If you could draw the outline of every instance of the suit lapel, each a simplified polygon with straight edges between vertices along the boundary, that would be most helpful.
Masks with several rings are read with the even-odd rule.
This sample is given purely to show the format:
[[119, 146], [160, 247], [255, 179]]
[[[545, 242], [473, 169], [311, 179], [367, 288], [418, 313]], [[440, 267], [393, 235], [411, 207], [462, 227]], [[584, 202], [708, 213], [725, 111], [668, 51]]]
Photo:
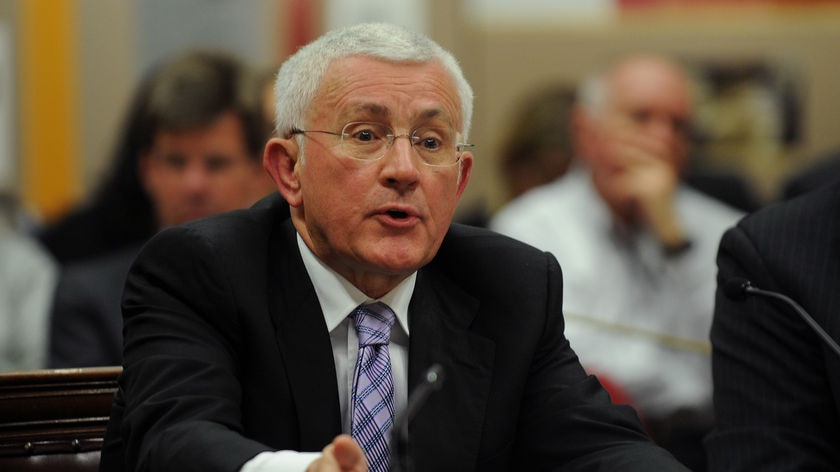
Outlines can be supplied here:
[[438, 464], [442, 462], [451, 465], [452, 470], [473, 470], [476, 465], [488, 394], [493, 372], [495, 345], [492, 341], [470, 331], [469, 327], [478, 309], [478, 301], [451, 284], [444, 283], [444, 277], [432, 268], [425, 268], [418, 273], [417, 283], [409, 308], [410, 339], [409, 358], [409, 393], [419, 383], [424, 372], [434, 363], [439, 363], [444, 369], [445, 377], [440, 390], [433, 393], [409, 426], [409, 452], [416, 470], [431, 470], [432, 465], [423, 463], [430, 457]]
[[[444, 369], [445, 378], [441, 389], [433, 393], [409, 426], [409, 452], [416, 470], [432, 470], [428, 460], [450, 464], [453, 470], [473, 470], [476, 466], [488, 395], [493, 373], [495, 346], [492, 341], [468, 329], [479, 308], [477, 300], [447, 281], [446, 277], [431, 265], [418, 272], [417, 284], [409, 307], [410, 340], [408, 381], [411, 393], [429, 366], [438, 362]], [[342, 431], [334, 362], [329, 335], [317, 298], [299, 253], [294, 229], [289, 219], [272, 225], [269, 255], [268, 297], [270, 314], [276, 328], [276, 336], [298, 420], [301, 451], [319, 451]]]
[[276, 328], [276, 336], [297, 415], [300, 438], [300, 451], [319, 451], [342, 431], [335, 368], [330, 339], [320, 306], [298, 250], [294, 229], [290, 220], [274, 226], [270, 246], [268, 287], [269, 309]]

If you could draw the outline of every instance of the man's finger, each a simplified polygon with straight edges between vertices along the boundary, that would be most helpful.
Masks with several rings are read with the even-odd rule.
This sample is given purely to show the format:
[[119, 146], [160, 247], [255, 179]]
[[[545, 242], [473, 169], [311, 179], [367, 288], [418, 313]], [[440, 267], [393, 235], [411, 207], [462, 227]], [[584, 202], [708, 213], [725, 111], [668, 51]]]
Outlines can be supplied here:
[[336, 437], [332, 444], [334, 448], [332, 452], [342, 470], [367, 470], [367, 466], [363, 451], [357, 443], [348, 435], [341, 435]]

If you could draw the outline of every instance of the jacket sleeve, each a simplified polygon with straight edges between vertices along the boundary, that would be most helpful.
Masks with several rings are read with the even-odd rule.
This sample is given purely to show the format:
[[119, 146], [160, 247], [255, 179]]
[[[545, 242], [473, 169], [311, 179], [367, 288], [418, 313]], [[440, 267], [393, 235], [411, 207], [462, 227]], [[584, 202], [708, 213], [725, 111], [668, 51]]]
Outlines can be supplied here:
[[124, 445], [126, 463], [138, 471], [235, 471], [256, 454], [270, 448], [244, 436], [241, 414], [242, 393], [238, 378], [239, 348], [244, 343], [235, 299], [226, 265], [230, 264], [225, 255], [194, 230], [178, 227], [166, 230], [152, 239], [137, 258], [128, 276], [123, 298], [124, 334], [124, 371], [120, 381], [125, 400], [120, 432]]
[[707, 440], [710, 470], [731, 471], [836, 470], [840, 457], [835, 441], [838, 436], [838, 419], [827, 378], [824, 346], [802, 319], [784, 303], [758, 296], [734, 296], [725, 290], [726, 282], [735, 277], [744, 278], [759, 288], [786, 293], [793, 288], [780, 285], [782, 278], [795, 279], [797, 275], [775, 273], [780, 251], [758, 250], [750, 231], [741, 226], [728, 230], [722, 239], [718, 256], [718, 285], [713, 326], [711, 332], [716, 428]]

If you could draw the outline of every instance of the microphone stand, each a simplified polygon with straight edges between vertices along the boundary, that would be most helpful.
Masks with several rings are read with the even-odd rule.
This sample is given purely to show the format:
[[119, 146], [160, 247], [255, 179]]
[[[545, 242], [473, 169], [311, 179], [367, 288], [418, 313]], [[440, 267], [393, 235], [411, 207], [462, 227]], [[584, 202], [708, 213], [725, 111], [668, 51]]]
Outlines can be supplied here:
[[444, 370], [440, 364], [433, 364], [425, 372], [421, 381], [409, 399], [406, 409], [400, 417], [395, 420], [392, 441], [393, 445], [392, 452], [392, 472], [413, 472], [413, 467], [408, 454], [409, 436], [408, 428], [411, 421], [425, 404], [429, 396], [435, 391], [441, 388], [444, 378]]
[[741, 299], [748, 294], [756, 295], [770, 298], [781, 301], [791, 308], [818, 336], [834, 353], [840, 356], [840, 347], [834, 340], [810, 315], [804, 308], [791, 298], [786, 295], [777, 292], [761, 289], [755, 286], [747, 279], [736, 277], [727, 281], [723, 288], [726, 295], [733, 299]]

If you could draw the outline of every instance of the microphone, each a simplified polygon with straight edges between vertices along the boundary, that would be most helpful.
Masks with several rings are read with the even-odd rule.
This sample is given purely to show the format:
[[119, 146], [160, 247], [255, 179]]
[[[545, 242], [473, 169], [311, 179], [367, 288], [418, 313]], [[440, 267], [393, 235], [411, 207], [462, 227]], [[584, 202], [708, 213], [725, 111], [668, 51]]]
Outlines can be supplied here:
[[400, 417], [395, 420], [393, 433], [394, 437], [394, 444], [392, 466], [392, 472], [409, 472], [412, 468], [408, 456], [408, 444], [409, 440], [408, 429], [409, 424], [426, 402], [429, 396], [435, 391], [441, 388], [445, 377], [443, 367], [437, 363], [430, 366], [423, 375], [421, 382], [415, 389], [409, 399], [405, 410]]
[[796, 301], [785, 295], [777, 292], [765, 290], [756, 287], [747, 279], [739, 277], [733, 277], [726, 281], [723, 286], [723, 290], [726, 296], [734, 300], [743, 300], [749, 295], [756, 295], [770, 298], [782, 301], [792, 308], [837, 355], [840, 356], [840, 347], [835, 341]]

